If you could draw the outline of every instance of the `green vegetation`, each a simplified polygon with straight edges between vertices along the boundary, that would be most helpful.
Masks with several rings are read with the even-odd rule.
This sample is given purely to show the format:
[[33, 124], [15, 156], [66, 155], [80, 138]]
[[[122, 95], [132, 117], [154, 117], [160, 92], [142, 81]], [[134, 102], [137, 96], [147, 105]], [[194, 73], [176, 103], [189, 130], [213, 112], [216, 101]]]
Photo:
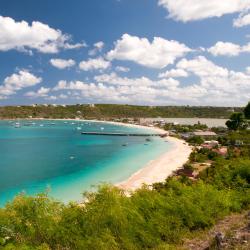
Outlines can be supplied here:
[[81, 117], [90, 119], [94, 118], [99, 119], [127, 118], [154, 117], [189, 117], [212, 118], [229, 118], [234, 111], [241, 112], [244, 110], [241, 108], [234, 108], [234, 110], [228, 107], [203, 107], [181, 106], [157, 106], [153, 107], [147, 106], [120, 105], [108, 104], [97, 104], [95, 105], [79, 105], [57, 106], [50, 105], [46, 106], [42, 105], [30, 106], [20, 106], [16, 107], [12, 106], [0, 107], [0, 119], [28, 118], [30, 115], [34, 118], [70, 118]]
[[239, 112], [235, 113], [233, 113], [230, 117], [230, 118], [226, 123], [227, 127], [231, 130], [245, 129], [248, 125], [245, 119], [244, 118], [244, 114]]
[[244, 110], [244, 114], [246, 119], [250, 119], [250, 101], [247, 106], [246, 106]]
[[187, 142], [190, 143], [192, 145], [202, 145], [200, 144], [204, 143], [204, 139], [202, 137], [198, 136], [193, 136], [189, 138], [188, 137]]
[[[98, 192], [85, 194], [87, 201], [82, 207], [75, 203], [66, 205], [52, 199], [45, 194], [41, 194], [36, 197], [28, 197], [22, 194], [17, 197], [4, 208], [0, 209], [0, 249], [109, 249], [175, 249], [182, 244], [182, 239], [190, 237], [200, 231], [211, 227], [221, 218], [233, 212], [238, 212], [250, 206], [250, 158], [248, 153], [245, 149], [248, 145], [242, 145], [224, 158], [208, 149], [201, 149], [190, 154], [190, 163], [199, 161], [203, 162], [208, 160], [212, 161], [212, 166], [202, 171], [197, 181], [192, 181], [184, 176], [168, 178], [165, 183], [155, 183], [152, 188], [145, 186], [128, 197], [123, 191], [115, 187], [107, 185], [101, 186]], [[225, 138], [229, 144], [231, 136], [242, 138], [240, 132], [233, 132]], [[244, 131], [244, 137], [250, 139], [250, 131]], [[186, 164], [185, 169], [191, 169], [191, 165]]]
[[204, 130], [208, 129], [207, 125], [206, 124], [202, 124], [198, 122], [197, 124], [191, 125], [184, 125], [169, 123], [165, 124], [164, 127], [165, 130], [173, 130], [178, 133], [182, 133], [193, 132], [197, 130]]

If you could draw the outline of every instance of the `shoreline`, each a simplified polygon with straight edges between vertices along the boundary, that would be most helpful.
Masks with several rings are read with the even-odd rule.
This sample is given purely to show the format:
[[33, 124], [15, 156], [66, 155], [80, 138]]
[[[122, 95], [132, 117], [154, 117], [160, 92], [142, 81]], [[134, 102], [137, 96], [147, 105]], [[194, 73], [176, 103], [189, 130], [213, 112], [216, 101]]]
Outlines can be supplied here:
[[174, 144], [173, 148], [169, 151], [166, 152], [150, 162], [140, 170], [136, 172], [126, 180], [115, 185], [127, 191], [134, 191], [139, 188], [144, 184], [151, 185], [158, 182], [164, 182], [167, 178], [173, 174], [173, 172], [181, 168], [188, 160], [189, 155], [192, 151], [191, 147], [189, 146], [183, 141], [174, 137], [167, 137], [167, 140]]
[[[167, 140], [174, 146], [172, 148], [155, 159], [151, 161], [139, 170], [133, 174], [127, 179], [119, 183], [115, 183], [114, 185], [126, 191], [133, 191], [139, 188], [144, 184], [151, 185], [158, 182], [164, 182], [166, 178], [172, 175], [172, 173], [183, 166], [187, 161], [192, 149], [185, 141], [174, 137], [166, 136]], [[161, 134], [166, 134], [166, 131], [160, 128], [154, 127], [149, 127], [141, 125], [123, 123], [119, 122], [107, 121], [94, 120], [72, 119], [52, 119], [35, 118], [26, 120], [43, 120], [66, 121], [93, 122], [113, 124], [116, 125], [130, 127], [134, 127], [151, 130]]]

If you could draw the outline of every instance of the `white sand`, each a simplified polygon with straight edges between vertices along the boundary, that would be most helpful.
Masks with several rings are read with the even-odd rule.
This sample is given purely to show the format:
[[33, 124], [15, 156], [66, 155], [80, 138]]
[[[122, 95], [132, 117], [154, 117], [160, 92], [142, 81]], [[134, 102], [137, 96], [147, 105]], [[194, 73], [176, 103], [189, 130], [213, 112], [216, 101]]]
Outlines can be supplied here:
[[157, 182], [163, 182], [168, 177], [176, 170], [182, 167], [184, 163], [186, 163], [190, 154], [192, 150], [191, 147], [184, 143], [184, 141], [178, 139], [173, 137], [167, 137], [167, 141], [174, 143], [174, 147], [169, 151], [149, 163], [143, 168], [134, 174], [127, 180], [116, 185], [123, 189], [132, 191], [140, 187], [144, 184], [150, 185]]

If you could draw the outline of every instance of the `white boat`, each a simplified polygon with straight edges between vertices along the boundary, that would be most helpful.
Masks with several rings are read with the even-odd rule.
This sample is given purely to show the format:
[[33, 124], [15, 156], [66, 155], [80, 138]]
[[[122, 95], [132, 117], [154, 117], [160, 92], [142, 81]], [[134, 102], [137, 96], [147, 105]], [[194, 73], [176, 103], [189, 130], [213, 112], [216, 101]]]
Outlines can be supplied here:
[[19, 122], [15, 123], [15, 128], [20, 128], [21, 126]]
[[78, 130], [79, 130], [83, 129], [80, 127], [75, 128]]
[[104, 127], [99, 128], [102, 130], [104, 130]]

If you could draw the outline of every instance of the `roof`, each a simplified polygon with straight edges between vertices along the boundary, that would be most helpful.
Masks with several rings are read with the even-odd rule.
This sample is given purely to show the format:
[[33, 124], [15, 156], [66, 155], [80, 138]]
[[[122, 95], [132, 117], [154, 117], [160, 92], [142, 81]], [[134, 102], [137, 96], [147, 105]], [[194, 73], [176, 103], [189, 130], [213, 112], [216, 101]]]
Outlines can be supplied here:
[[216, 133], [211, 131], [202, 131], [200, 132], [193, 132], [194, 135], [199, 136], [216, 136]]

